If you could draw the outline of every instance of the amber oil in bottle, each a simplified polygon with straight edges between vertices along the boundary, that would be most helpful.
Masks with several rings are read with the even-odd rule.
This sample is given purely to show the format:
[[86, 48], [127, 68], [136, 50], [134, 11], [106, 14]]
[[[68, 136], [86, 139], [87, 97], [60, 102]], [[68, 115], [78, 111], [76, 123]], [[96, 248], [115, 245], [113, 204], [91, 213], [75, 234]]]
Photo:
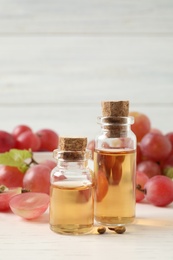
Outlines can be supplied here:
[[135, 183], [136, 161], [136, 138], [130, 127], [133, 122], [133, 118], [128, 117], [128, 113], [129, 101], [108, 101], [106, 102], [102, 102], [102, 112], [103, 116], [98, 118], [98, 121], [101, 125], [101, 133], [96, 138], [95, 142], [94, 165], [94, 170], [96, 183], [95, 202], [95, 211], [94, 209], [95, 220], [103, 225], [111, 226], [118, 225], [124, 225], [133, 222], [135, 217]]
[[54, 157], [57, 158], [58, 163], [56, 168], [53, 169], [51, 176], [50, 206], [50, 229], [58, 233], [67, 234], [78, 235], [88, 233], [92, 230], [94, 221], [94, 184], [93, 173], [88, 167], [88, 160], [91, 156], [90, 152], [86, 150], [87, 138], [60, 137], [60, 149], [54, 151]]

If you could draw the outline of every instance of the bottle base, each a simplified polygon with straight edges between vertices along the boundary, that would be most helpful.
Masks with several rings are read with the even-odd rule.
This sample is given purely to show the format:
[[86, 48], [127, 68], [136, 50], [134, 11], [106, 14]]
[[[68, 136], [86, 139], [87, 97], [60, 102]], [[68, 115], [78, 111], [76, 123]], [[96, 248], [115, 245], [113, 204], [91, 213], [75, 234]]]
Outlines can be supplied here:
[[93, 225], [50, 225], [50, 228], [53, 232], [66, 235], [81, 235], [91, 233], [93, 228]]
[[109, 217], [103, 216], [99, 217], [95, 216], [95, 221], [99, 224], [106, 226], [116, 226], [130, 224], [134, 222], [135, 218], [136, 217]]

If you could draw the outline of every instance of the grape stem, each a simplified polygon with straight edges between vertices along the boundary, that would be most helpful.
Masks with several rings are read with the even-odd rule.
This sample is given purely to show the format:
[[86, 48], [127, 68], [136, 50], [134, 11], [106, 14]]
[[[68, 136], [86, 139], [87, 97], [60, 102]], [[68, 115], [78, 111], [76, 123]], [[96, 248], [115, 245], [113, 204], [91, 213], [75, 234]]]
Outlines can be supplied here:
[[38, 165], [39, 163], [35, 160], [33, 156], [34, 156], [32, 151], [30, 149], [28, 150], [32, 153], [31, 154], [30, 162], [28, 163], [25, 162], [25, 163], [28, 168], [33, 164], [34, 164]]
[[146, 189], [142, 189], [141, 185], [139, 184], [137, 184], [136, 187], [136, 189], [144, 193], [144, 194], [148, 193], [146, 191]]
[[32, 154], [31, 161], [26, 165], [29, 167], [33, 164], [39, 164], [33, 157], [33, 156]]
[[30, 192], [30, 190], [28, 189], [22, 188], [21, 190], [21, 194], [22, 193]]
[[9, 189], [4, 185], [0, 185], [0, 193], [2, 193], [7, 190]]
[[[33, 158], [33, 154], [31, 154], [31, 157], [29, 162], [24, 161], [26, 162], [24, 162], [25, 168], [24, 166], [25, 171], [24, 172], [26, 172], [26, 170], [30, 168], [32, 165], [32, 164], [36, 165], [40, 164]], [[19, 169], [20, 169], [20, 168], [19, 167]]]

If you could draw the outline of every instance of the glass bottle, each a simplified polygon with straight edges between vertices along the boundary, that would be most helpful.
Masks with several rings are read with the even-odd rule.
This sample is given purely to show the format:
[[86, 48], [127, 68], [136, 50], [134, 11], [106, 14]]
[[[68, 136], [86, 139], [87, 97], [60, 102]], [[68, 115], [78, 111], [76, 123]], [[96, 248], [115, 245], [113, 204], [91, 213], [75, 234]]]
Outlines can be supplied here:
[[90, 232], [92, 229], [94, 221], [94, 185], [93, 172], [89, 169], [88, 164], [88, 159], [91, 158], [91, 152], [86, 150], [87, 138], [60, 137], [59, 144], [59, 149], [54, 150], [54, 158], [57, 159], [57, 166], [53, 169], [51, 173], [50, 204], [50, 229], [58, 233], [65, 234], [82, 234]]
[[109, 226], [124, 225], [133, 222], [135, 217], [135, 203], [136, 205], [135, 193], [136, 160], [136, 136], [131, 130], [131, 125], [133, 122], [133, 117], [128, 117], [129, 111], [129, 101], [107, 101], [102, 103], [102, 117], [98, 117], [98, 122], [101, 126], [101, 133], [96, 137], [95, 141], [94, 164], [94, 169], [96, 185], [95, 200], [95, 211], [94, 209], [95, 220], [100, 224]]

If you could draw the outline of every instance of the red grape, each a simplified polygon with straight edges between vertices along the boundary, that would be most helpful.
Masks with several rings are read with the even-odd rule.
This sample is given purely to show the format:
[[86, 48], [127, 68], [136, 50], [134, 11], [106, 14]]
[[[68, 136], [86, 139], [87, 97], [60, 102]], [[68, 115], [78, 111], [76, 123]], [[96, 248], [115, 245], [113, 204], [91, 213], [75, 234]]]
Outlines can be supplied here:
[[19, 187], [17, 188], [11, 188], [4, 191], [0, 193], [0, 211], [6, 211], [10, 209], [9, 202], [12, 197], [20, 193], [21, 193], [21, 188]]
[[43, 151], [52, 151], [58, 147], [59, 139], [59, 138], [58, 134], [54, 131], [50, 129], [42, 129], [36, 132], [36, 133], [40, 139], [40, 149], [38, 150]]
[[150, 120], [148, 116], [142, 113], [137, 112], [133, 111], [135, 112], [130, 112], [129, 115], [134, 117], [134, 124], [132, 125], [131, 126], [132, 131], [134, 132], [137, 138], [137, 141], [140, 142], [144, 135], [148, 133], [149, 132], [151, 128], [151, 124]]
[[115, 161], [113, 168], [112, 166], [112, 175], [113, 183], [114, 185], [118, 185], [122, 177], [122, 165], [121, 161], [117, 160], [116, 159], [116, 163]]
[[161, 134], [153, 133], [147, 133], [142, 139], [140, 143], [142, 154], [143, 152], [143, 155], [150, 159], [155, 161], [159, 161], [165, 158], [170, 154], [172, 147], [170, 142], [168, 139], [168, 138]]
[[78, 204], [79, 203], [88, 202], [92, 195], [92, 191], [89, 189], [85, 189], [83, 190], [79, 190], [78, 196], [77, 199]]
[[165, 206], [169, 205], [173, 200], [173, 183], [171, 179], [167, 177], [162, 175], [158, 175], [153, 177], [148, 180], [144, 187], [146, 191], [146, 195], [145, 196], [148, 202], [156, 206], [164, 207]]
[[23, 183], [23, 180], [24, 174], [18, 170], [18, 168], [10, 166], [2, 165], [0, 165], [0, 185], [4, 185], [9, 188], [12, 187], [22, 187]]
[[151, 128], [149, 132], [152, 133], [164, 134], [162, 132], [162, 131], [156, 128]]
[[114, 156], [108, 155], [103, 157], [105, 167], [107, 168], [105, 169], [112, 169], [113, 165], [114, 166], [116, 158]]
[[50, 167], [47, 166], [43, 164], [38, 164], [40, 165], [35, 165], [28, 169], [25, 174], [23, 180], [23, 186], [24, 188], [33, 192], [40, 192], [49, 194], [50, 190], [50, 175], [51, 171]]
[[167, 158], [161, 161], [161, 166], [163, 172], [165, 170], [163, 169], [169, 168], [173, 168], [173, 154], [172, 153], [167, 157], [165, 157]]
[[150, 178], [156, 175], [160, 175], [161, 173], [161, 169], [159, 165], [155, 162], [150, 160], [148, 160], [140, 162], [137, 166], [137, 170], [143, 172]]
[[173, 132], [170, 132], [165, 135], [169, 140], [171, 142], [172, 148], [172, 154], [173, 152]]
[[108, 191], [109, 186], [108, 181], [106, 177], [106, 174], [101, 170], [99, 170], [96, 177], [96, 200], [99, 202], [105, 197]]
[[149, 179], [149, 178], [145, 173], [138, 171], [136, 173], [136, 202], [139, 202], [142, 201], [145, 197], [143, 189], [144, 190], [145, 183], [146, 184]]
[[45, 212], [48, 207], [50, 199], [48, 194], [42, 193], [26, 192], [28, 193], [22, 193], [13, 197], [10, 201], [9, 204], [11, 209], [13, 213], [19, 216], [29, 220], [29, 219], [33, 219], [37, 218]]
[[136, 160], [137, 164], [143, 160], [143, 157], [140, 145], [140, 143], [137, 143], [136, 152], [137, 150], [137, 155]]
[[51, 170], [57, 166], [57, 163], [55, 161], [47, 159], [47, 160], [42, 161], [38, 164], [42, 164], [48, 166]]
[[34, 133], [33, 132], [28, 130], [29, 131], [26, 131], [22, 133], [17, 137], [16, 142], [16, 148], [19, 149], [23, 150], [24, 149], [31, 149], [33, 151], [38, 151], [40, 147], [40, 140], [38, 136]]
[[173, 154], [171, 153], [166, 159], [161, 161], [161, 164], [162, 174], [171, 178], [173, 178]]
[[2, 153], [6, 152], [15, 147], [15, 139], [12, 134], [8, 133], [9, 132], [3, 131], [1, 129], [0, 134], [0, 153]]
[[18, 125], [13, 129], [12, 134], [16, 139], [21, 133], [28, 131], [31, 131], [32, 133], [32, 130], [29, 126], [25, 125]]

